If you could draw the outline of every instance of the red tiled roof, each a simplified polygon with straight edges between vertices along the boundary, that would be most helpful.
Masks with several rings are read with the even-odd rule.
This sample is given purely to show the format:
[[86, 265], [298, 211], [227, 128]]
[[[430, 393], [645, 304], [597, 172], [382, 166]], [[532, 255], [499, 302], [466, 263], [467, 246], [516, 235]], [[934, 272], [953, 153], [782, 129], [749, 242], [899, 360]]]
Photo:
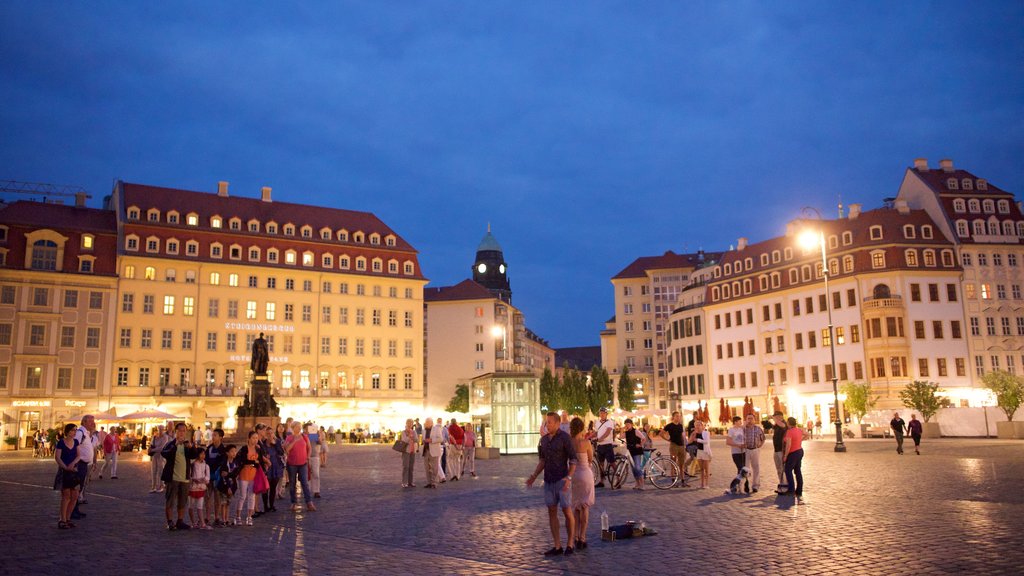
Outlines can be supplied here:
[[647, 276], [645, 271], [680, 268], [695, 268], [708, 260], [714, 260], [720, 257], [720, 253], [705, 253], [703, 261], [698, 254], [677, 254], [670, 250], [659, 256], [648, 256], [638, 258], [617, 274], [611, 279], [640, 278]]
[[0, 206], [0, 222], [29, 226], [36, 226], [54, 229], [71, 229], [79, 231], [116, 234], [116, 219], [113, 211], [82, 207], [27, 201], [18, 201], [11, 204]]
[[[973, 224], [975, 220], [984, 220], [986, 227], [991, 218], [998, 220], [1001, 230], [1003, 222], [1010, 221], [1014, 224], [1014, 235], [1016, 235], [1016, 224], [1024, 220], [1024, 216], [1017, 205], [1012, 194], [984, 181], [986, 185], [986, 190], [977, 190], [979, 179], [970, 172], [963, 170], [944, 171], [931, 169], [924, 171], [914, 168], [909, 169], [934, 192], [955, 234], [958, 220], [967, 221], [970, 232], [969, 236], [957, 237], [957, 242], [963, 244], [974, 244], [979, 242], [974, 233]], [[971, 204], [986, 200], [990, 202], [1008, 203], [1007, 211], [1000, 211], [971, 210]], [[1004, 244], [1004, 240], [998, 237], [994, 238], [986, 234], [987, 239], [982, 239], [980, 243]], [[964, 210], [958, 212], [954, 206], [956, 199], [963, 199], [965, 203]], [[971, 180], [972, 190], [963, 189], [963, 180]], [[949, 186], [949, 179], [955, 179], [958, 187], [952, 190]]]
[[[963, 194], [967, 196], [974, 195], [1013, 195], [988, 182], [967, 171], [958, 169], [950, 171], [939, 169], [930, 169], [925, 171], [915, 168], [909, 168], [913, 172], [935, 191], [941, 193]], [[972, 181], [973, 190], [963, 190], [962, 185], [965, 178]], [[949, 189], [948, 184], [949, 179], [957, 179], [958, 189]], [[986, 183], [987, 190], [977, 190], [977, 184], [980, 179]]]
[[424, 287], [424, 302], [434, 302], [468, 300], [496, 299], [497, 297], [489, 290], [480, 284], [470, 279], [467, 279], [453, 286], [437, 287]]
[[[124, 210], [131, 206], [140, 208], [143, 222], [148, 209], [155, 208], [160, 210], [163, 225], [174, 226], [166, 223], [166, 213], [174, 209], [182, 214], [182, 224], [178, 225], [185, 229], [184, 216], [189, 212], [197, 212], [200, 218], [200, 228], [209, 228], [209, 217], [216, 215], [223, 217], [226, 226], [227, 221], [236, 217], [242, 220], [242, 234], [246, 233], [246, 222], [251, 219], [260, 220], [261, 226], [274, 220], [279, 226], [291, 223], [298, 229], [308, 224], [313, 230], [313, 241], [320, 241], [319, 231], [325, 227], [332, 230], [332, 237], [336, 239], [336, 232], [344, 228], [351, 234], [360, 230], [368, 236], [376, 231], [383, 238], [390, 234], [396, 236], [396, 245], [387, 249], [406, 251], [416, 251], [412, 246], [372, 213], [275, 201], [265, 202], [260, 199], [236, 196], [222, 197], [213, 192], [200, 192], [123, 182]], [[360, 245], [352, 242], [342, 243]]]

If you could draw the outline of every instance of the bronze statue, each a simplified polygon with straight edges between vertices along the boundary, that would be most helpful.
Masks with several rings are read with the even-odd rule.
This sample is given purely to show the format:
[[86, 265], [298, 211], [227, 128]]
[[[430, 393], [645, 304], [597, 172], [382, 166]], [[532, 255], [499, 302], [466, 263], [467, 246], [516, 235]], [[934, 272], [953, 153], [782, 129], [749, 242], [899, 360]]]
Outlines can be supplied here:
[[252, 354], [250, 366], [256, 376], [265, 376], [267, 372], [269, 360], [269, 355], [267, 343], [264, 337], [264, 333], [261, 332], [256, 340], [252, 343]]

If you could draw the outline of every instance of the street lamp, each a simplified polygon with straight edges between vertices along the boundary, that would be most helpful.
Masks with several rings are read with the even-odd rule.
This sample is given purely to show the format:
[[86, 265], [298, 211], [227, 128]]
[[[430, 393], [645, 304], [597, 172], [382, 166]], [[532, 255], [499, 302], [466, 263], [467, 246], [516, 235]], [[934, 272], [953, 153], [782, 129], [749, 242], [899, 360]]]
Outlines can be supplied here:
[[831, 357], [831, 377], [834, 396], [836, 441], [834, 452], [846, 452], [846, 447], [843, 441], [842, 432], [842, 423], [839, 412], [840, 408], [838, 395], [836, 362], [835, 353], [835, 340], [832, 316], [831, 295], [829, 291], [829, 280], [830, 272], [827, 259], [825, 238], [823, 230], [807, 230], [800, 235], [799, 242], [802, 247], [807, 250], [812, 250], [820, 246], [824, 280], [824, 286], [828, 323], [829, 344]]
[[505, 326], [499, 325], [494, 325], [491, 330], [491, 333], [494, 338], [502, 338], [501, 357], [503, 364], [507, 364], [507, 330]]

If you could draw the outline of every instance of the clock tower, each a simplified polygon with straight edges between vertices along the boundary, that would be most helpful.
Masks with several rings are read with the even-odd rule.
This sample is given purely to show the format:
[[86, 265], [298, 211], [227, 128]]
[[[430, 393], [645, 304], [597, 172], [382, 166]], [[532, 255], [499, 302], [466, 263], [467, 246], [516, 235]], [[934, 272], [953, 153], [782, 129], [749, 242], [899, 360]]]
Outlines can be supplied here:
[[489, 290], [502, 301], [511, 304], [511, 289], [508, 277], [508, 271], [501, 246], [492, 234], [488, 225], [487, 232], [478, 246], [475, 261], [472, 268], [473, 280]]

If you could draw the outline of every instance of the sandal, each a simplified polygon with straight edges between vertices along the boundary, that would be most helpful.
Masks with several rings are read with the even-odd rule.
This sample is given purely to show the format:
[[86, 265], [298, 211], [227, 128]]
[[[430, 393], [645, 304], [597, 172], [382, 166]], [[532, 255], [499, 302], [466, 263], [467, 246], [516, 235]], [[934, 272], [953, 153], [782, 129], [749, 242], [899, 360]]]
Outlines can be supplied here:
[[68, 529], [69, 527], [65, 521], [59, 521], [58, 524], [58, 529]]
[[76, 526], [76, 524], [70, 521], [66, 521], [65, 523], [68, 528], [75, 528]]

